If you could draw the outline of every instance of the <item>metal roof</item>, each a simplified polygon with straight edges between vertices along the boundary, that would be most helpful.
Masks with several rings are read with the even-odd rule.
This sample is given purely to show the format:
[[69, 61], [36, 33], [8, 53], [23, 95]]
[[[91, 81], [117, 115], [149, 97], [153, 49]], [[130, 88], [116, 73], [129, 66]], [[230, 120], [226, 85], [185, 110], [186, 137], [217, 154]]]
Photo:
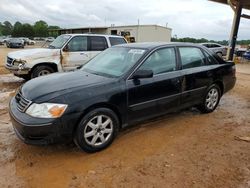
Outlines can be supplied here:
[[[236, 6], [237, 2], [241, 2], [243, 8], [245, 9], [249, 9], [250, 11], [250, 0], [230, 0], [231, 3], [235, 6]], [[228, 4], [228, 0], [208, 0], [211, 1], [225, 4]]]

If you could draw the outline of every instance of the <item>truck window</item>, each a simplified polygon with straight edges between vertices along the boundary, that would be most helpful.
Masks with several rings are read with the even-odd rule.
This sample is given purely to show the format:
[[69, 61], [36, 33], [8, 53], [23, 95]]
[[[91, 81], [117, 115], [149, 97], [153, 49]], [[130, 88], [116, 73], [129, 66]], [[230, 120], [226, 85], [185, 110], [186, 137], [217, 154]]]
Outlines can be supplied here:
[[199, 48], [191, 47], [180, 47], [179, 50], [182, 64], [182, 68], [184, 69], [188, 68], [192, 68], [202, 66], [205, 64], [205, 57], [202, 52]]
[[90, 39], [90, 50], [93, 51], [102, 51], [106, 49], [107, 48], [108, 48], [107, 42], [105, 37], [97, 36], [91, 36]]
[[126, 43], [125, 39], [123, 38], [113, 37], [109, 37], [110, 42], [111, 46], [118, 45], [118, 44], [122, 44]]
[[83, 51], [87, 51], [87, 37], [85, 36], [77, 36], [72, 39], [70, 41], [67, 46], [68, 47], [68, 51], [70, 52]]

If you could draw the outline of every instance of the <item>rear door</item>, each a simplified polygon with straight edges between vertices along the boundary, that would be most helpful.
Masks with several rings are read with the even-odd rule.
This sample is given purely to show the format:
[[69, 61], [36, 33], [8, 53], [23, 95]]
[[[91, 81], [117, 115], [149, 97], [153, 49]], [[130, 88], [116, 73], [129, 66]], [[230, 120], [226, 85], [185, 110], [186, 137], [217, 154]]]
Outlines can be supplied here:
[[179, 51], [181, 63], [182, 65], [182, 69], [181, 73], [183, 77], [182, 84], [182, 92], [181, 103], [183, 107], [198, 104], [203, 100], [203, 96], [208, 86], [212, 83], [213, 79], [213, 72], [208, 64], [207, 66], [206, 63], [206, 57], [203, 50], [197, 47], [178, 47]]
[[65, 71], [69, 70], [73, 70], [89, 61], [91, 57], [90, 53], [88, 51], [88, 37], [86, 36], [76, 36], [71, 39], [62, 51], [62, 66]]
[[163, 48], [157, 50], [150, 55], [138, 69], [145, 70], [153, 70], [153, 78], [148, 78], [136, 80], [132, 79], [127, 80], [128, 96], [128, 110], [129, 108], [128, 116], [130, 123], [136, 120], [139, 120], [168, 112], [172, 109], [178, 107], [180, 102], [181, 75], [177, 68], [175, 48]]
[[107, 37], [101, 36], [90, 36], [89, 39], [89, 54], [91, 59], [104, 50], [108, 48], [108, 44], [106, 38]]

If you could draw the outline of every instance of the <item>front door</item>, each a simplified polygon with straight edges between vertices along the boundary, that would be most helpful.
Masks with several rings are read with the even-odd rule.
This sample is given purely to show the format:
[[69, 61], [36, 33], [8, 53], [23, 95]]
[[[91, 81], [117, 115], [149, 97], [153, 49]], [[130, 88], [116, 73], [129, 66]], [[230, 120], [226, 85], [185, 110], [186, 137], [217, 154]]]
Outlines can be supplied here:
[[61, 59], [63, 69], [66, 71], [73, 70], [82, 65], [86, 63], [91, 58], [90, 54], [88, 50], [88, 37], [86, 36], [76, 36], [71, 39], [62, 51], [62, 61]]
[[166, 113], [174, 108], [178, 108], [180, 103], [181, 81], [182, 78], [179, 71], [177, 70], [176, 61], [176, 54], [174, 48], [164, 48], [154, 51], [139, 68], [138, 70], [153, 70], [153, 78], [148, 78], [136, 80], [131, 78], [132, 79], [127, 80], [128, 96], [128, 118], [130, 124], [135, 120], [140, 120], [152, 117], [158, 115]]

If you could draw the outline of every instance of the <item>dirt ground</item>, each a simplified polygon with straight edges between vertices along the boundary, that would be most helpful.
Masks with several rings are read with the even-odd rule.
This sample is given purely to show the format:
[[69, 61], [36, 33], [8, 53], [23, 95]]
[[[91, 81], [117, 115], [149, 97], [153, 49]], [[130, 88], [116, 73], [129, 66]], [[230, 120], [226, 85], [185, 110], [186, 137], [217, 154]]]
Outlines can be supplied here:
[[[180, 188], [189, 187], [208, 187], [243, 188], [250, 187], [250, 142], [237, 139], [237, 137], [250, 137], [250, 64], [237, 64], [237, 82], [235, 88], [223, 96], [217, 110], [210, 114], [200, 114], [197, 110], [193, 109], [167, 115], [156, 120], [133, 127], [120, 133], [112, 145], [105, 150], [94, 154], [89, 154], [79, 151], [73, 144], [65, 145], [54, 145], [43, 147], [25, 145], [15, 136], [8, 114], [8, 102], [17, 87], [23, 83], [22, 79], [16, 78], [0, 67], [0, 183], [0, 187], [35, 187], [70, 187], [74, 188], [79, 187], [176, 187]], [[1, 66], [8, 50], [0, 46], [0, 64]]]

